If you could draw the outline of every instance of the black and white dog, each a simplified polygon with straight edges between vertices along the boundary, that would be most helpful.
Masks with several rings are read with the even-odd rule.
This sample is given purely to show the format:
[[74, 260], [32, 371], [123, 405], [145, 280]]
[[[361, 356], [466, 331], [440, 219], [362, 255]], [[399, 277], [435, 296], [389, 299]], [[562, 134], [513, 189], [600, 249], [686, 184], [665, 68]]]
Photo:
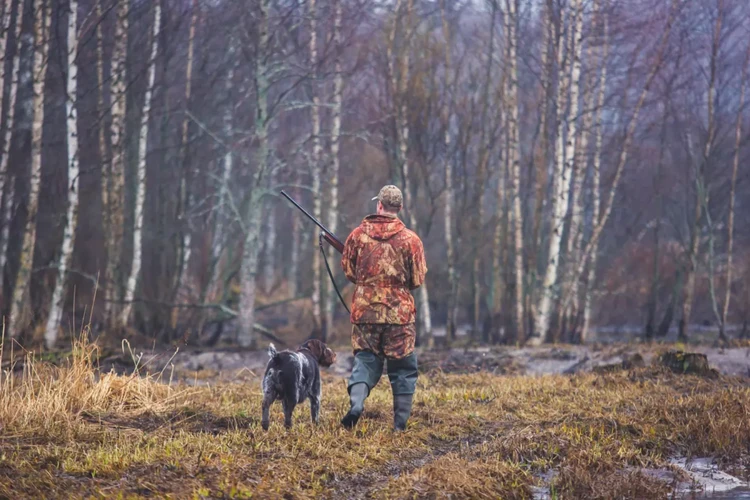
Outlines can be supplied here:
[[329, 367], [336, 361], [336, 354], [322, 342], [315, 339], [311, 339], [302, 344], [296, 352], [285, 350], [278, 353], [272, 343], [268, 348], [269, 359], [262, 383], [263, 396], [262, 407], [262, 428], [267, 431], [269, 424], [269, 411], [271, 406], [277, 399], [281, 399], [285, 418], [285, 428], [291, 428], [294, 408], [306, 399], [310, 399], [310, 408], [312, 421], [317, 424], [319, 415], [321, 395], [321, 383], [319, 366]]

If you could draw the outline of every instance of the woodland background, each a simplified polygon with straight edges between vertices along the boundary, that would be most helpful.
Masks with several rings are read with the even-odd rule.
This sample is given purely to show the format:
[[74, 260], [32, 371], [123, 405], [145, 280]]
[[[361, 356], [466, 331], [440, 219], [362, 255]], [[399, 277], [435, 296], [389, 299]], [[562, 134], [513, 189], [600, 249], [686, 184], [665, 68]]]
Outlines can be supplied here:
[[[165, 342], [226, 340], [257, 348], [260, 333], [275, 330], [346, 339], [348, 318], [331, 288], [319, 254], [316, 228], [277, 194], [285, 188], [343, 239], [374, 206], [370, 200], [384, 183], [400, 184], [405, 194], [404, 220], [425, 242], [429, 270], [426, 286], [417, 291], [420, 341], [430, 341], [437, 331], [453, 341], [459, 325], [467, 325], [473, 340], [488, 342], [586, 341], [594, 328], [627, 328], [651, 340], [675, 328], [684, 340], [697, 325], [711, 326], [723, 336], [745, 336], [750, 315], [750, 118], [746, 93], [750, 47], [750, 3], [741, 0], [4, 0], [2, 7], [2, 119], [0, 123], [0, 260], [5, 335], [53, 347], [90, 313], [97, 334]], [[344, 285], [337, 254], [328, 251], [338, 282]]]

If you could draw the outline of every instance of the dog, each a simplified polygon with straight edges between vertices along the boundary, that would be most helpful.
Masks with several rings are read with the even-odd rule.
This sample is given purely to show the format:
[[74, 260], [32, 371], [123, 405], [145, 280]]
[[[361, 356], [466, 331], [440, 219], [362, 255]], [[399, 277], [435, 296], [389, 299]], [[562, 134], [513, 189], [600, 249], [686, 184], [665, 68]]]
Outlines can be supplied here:
[[310, 400], [311, 419], [314, 424], [318, 424], [321, 396], [321, 383], [319, 366], [330, 367], [336, 360], [336, 354], [322, 342], [315, 339], [305, 341], [295, 352], [288, 350], [277, 352], [275, 346], [271, 343], [268, 349], [269, 359], [262, 383], [263, 396], [262, 407], [262, 428], [267, 431], [269, 427], [269, 411], [271, 406], [277, 399], [281, 400], [285, 419], [284, 424], [287, 429], [292, 428], [292, 417], [295, 407], [306, 399]]

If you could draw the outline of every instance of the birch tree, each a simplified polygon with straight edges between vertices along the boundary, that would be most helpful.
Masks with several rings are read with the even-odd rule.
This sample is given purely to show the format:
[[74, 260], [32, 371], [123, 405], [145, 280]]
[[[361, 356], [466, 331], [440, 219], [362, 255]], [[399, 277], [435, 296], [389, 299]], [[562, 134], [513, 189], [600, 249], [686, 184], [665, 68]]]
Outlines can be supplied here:
[[[595, 144], [591, 169], [591, 191], [592, 221], [598, 221], [600, 217], [601, 198], [600, 194], [601, 164], [603, 129], [602, 119], [607, 81], [607, 67], [609, 51], [609, 25], [605, 0], [601, 13], [602, 31], [602, 40], [601, 55], [599, 59], [601, 67], [598, 80], [598, 90], [595, 116], [594, 121], [594, 130]], [[592, 254], [591, 262], [589, 265], [584, 294], [583, 316], [579, 339], [582, 344], [587, 340], [591, 317], [591, 310], [596, 277], [596, 248]]]
[[[409, 80], [410, 41], [411, 33], [414, 29], [414, 0], [406, 0], [406, 6], [403, 5], [403, 0], [397, 0], [395, 6], [395, 13], [391, 29], [388, 35], [387, 55], [390, 75], [391, 95], [394, 101], [396, 120], [396, 156], [399, 169], [399, 176], [403, 184], [404, 204], [404, 211], [412, 231], [419, 232], [416, 215], [410, 171], [409, 152], [409, 129], [407, 93]], [[431, 336], [432, 324], [429, 306], [429, 294], [426, 282], [417, 290], [421, 328], [420, 335]], [[399, 35], [399, 50], [396, 61], [394, 52], [397, 35]], [[398, 20], [403, 20], [404, 27]]]
[[727, 227], [727, 252], [726, 275], [725, 281], [726, 286], [720, 322], [720, 336], [725, 337], [726, 325], [731, 295], [733, 272], [734, 223], [735, 216], [736, 190], [740, 153], [742, 130], [742, 112], [744, 107], [748, 75], [747, 74], [750, 61], [750, 43], [749, 45], [746, 54], [741, 76], [741, 86], [737, 116], [735, 127], [735, 138], [733, 162], [730, 190], [729, 209]]
[[451, 77], [453, 72], [451, 61], [451, 34], [446, 11], [446, 0], [441, 0], [440, 6], [444, 42], [445, 86], [445, 97], [442, 104], [441, 115], [443, 129], [444, 163], [445, 200], [444, 205], [444, 229], [447, 259], [449, 293], [448, 298], [448, 308], [446, 330], [446, 339], [455, 338], [458, 309], [458, 277], [456, 269], [456, 259], [453, 239], [454, 235], [453, 227], [455, 223], [454, 208], [455, 199], [453, 175], [451, 136], [451, 95], [454, 89], [454, 82]]
[[138, 279], [142, 265], [142, 247], [143, 215], [146, 190], [146, 167], [148, 136], [152, 97], [155, 79], [155, 69], [158, 50], [158, 40], [161, 21], [161, 1], [157, 0], [154, 4], [154, 16], [151, 40], [151, 49], [148, 64], [147, 84], [141, 116], [138, 149], [137, 185], [136, 192], [133, 240], [133, 259], [129, 277], [126, 283], [125, 294], [125, 304], [121, 312], [119, 323], [122, 327], [126, 325], [132, 309], [132, 303]]
[[506, 32], [509, 56], [509, 73], [507, 103], [507, 126], [509, 130], [510, 137], [508, 153], [509, 157], [511, 187], [514, 253], [515, 295], [514, 310], [515, 314], [516, 338], [517, 342], [523, 342], [525, 337], [524, 328], [524, 283], [523, 240], [523, 213], [521, 205], [520, 166], [518, 111], [519, 106], [518, 96], [517, 52], [518, 36], [517, 32], [518, 22], [517, 12], [518, 8], [517, 0], [506, 0], [507, 9]]
[[[182, 224], [180, 236], [181, 240], [178, 254], [177, 271], [174, 286], [173, 297], [176, 298], [183, 285], [183, 281], [187, 273], [192, 249], [192, 232], [189, 220], [189, 212], [191, 205], [191, 193], [187, 184], [190, 178], [189, 171], [188, 143], [189, 119], [187, 111], [182, 120], [179, 150], [180, 166], [184, 170], [180, 180], [180, 188], [178, 204], [178, 219]], [[194, 58], [194, 51], [196, 27], [199, 14], [199, 6], [197, 0], [193, 0], [192, 5], [189, 31], [185, 78], [184, 104], [186, 111], [189, 110], [192, 91], [192, 78]], [[172, 327], [176, 327], [176, 309], [173, 309], [172, 320]]]
[[107, 258], [107, 266], [105, 292], [105, 312], [111, 326], [115, 326], [117, 308], [114, 304], [122, 298], [121, 273], [121, 255], [124, 238], [125, 183], [125, 127], [126, 83], [126, 61], [128, 42], [128, 20], [129, 0], [118, 0], [115, 24], [114, 44], [111, 71], [111, 149], [109, 171], [103, 180], [107, 194], [107, 215], [108, 231], [106, 236]]
[[[344, 84], [342, 69], [342, 52], [344, 48], [341, 40], [342, 18], [343, 13], [342, 0], [333, 0], [334, 15], [333, 42], [335, 52], [333, 94], [333, 111], [331, 137], [331, 170], [328, 176], [330, 184], [330, 193], [328, 203], [328, 229], [334, 233], [337, 231], [339, 218], [338, 195], [339, 181], [341, 128]], [[329, 285], [326, 306], [326, 324], [330, 331], [333, 326], [334, 308], [337, 298], [336, 292], [333, 287]], [[328, 262], [336, 262], [336, 254], [333, 248], [329, 248]]]
[[50, 310], [45, 329], [45, 343], [48, 348], [53, 348], [57, 340], [59, 326], [64, 306], [67, 272], [71, 265], [75, 240], [78, 214], [79, 196], [79, 153], [77, 120], [78, 116], [78, 101], [77, 97], [78, 69], [77, 61], [78, 53], [78, 35], [77, 31], [78, 5], [77, 0], [70, 0], [68, 4], [67, 49], [66, 93], [68, 186], [67, 211], [63, 224], [64, 228], [61, 249], [58, 259], [55, 285], [50, 306]]
[[[595, 191], [594, 205], [597, 216], [593, 218], [591, 234], [577, 265], [576, 277], [582, 276], [586, 265], [590, 265], [589, 284], [593, 286], [595, 269], [597, 265], [599, 242], [603, 230], [613, 209], [615, 195], [625, 166], [627, 162], [629, 150], [634, 136], [639, 115], [652, 85], [663, 64], [665, 52], [675, 19], [679, 10], [679, 0], [672, 0], [667, 15], [666, 24], [657, 47], [655, 55], [645, 82], [638, 99], [634, 105], [633, 111], [625, 126], [625, 130], [623, 142], [619, 152], [612, 181], [606, 196], [606, 203], [602, 206], [596, 197], [600, 196], [599, 191]], [[597, 130], [597, 144], [594, 165], [594, 185], [597, 189], [600, 183], [600, 172], [601, 130]], [[581, 333], [582, 343], [586, 337], [590, 313], [584, 313], [584, 327]], [[587, 293], [585, 309], [589, 309], [591, 301], [591, 288]], [[600, 83], [602, 87], [606, 81], [604, 66]], [[604, 102], [601, 94], [604, 90], [600, 87], [600, 102]], [[623, 92], [627, 95], [629, 88], [626, 87]], [[605, 33], [607, 27], [605, 18]]]
[[[316, 0], [308, 0], [308, 11], [310, 26], [309, 54], [311, 73], [311, 94], [312, 105], [311, 109], [312, 129], [312, 147], [311, 164], [313, 203], [313, 216], [322, 221], [321, 167], [322, 153], [320, 107], [320, 98], [318, 92], [318, 76], [317, 13]], [[314, 327], [317, 334], [325, 341], [328, 326], [323, 324], [321, 301], [323, 291], [321, 276], [321, 261], [319, 251], [314, 251], [313, 256], [313, 283], [312, 300]]]
[[[568, 87], [571, 81], [568, 68], [569, 62], [566, 62], [566, 47], [573, 44], [567, 41], [574, 36], [574, 28], [568, 27], [565, 37], [565, 13], [561, 11], [560, 18], [555, 31], [557, 62], [559, 80], [557, 90], [555, 113], [556, 134], [554, 167], [552, 180], [551, 227], [546, 263], [534, 332], [528, 340], [530, 345], [540, 345], [549, 331], [555, 287], [557, 279], [564, 221], [567, 209], [568, 193], [566, 180], [568, 176], [566, 169], [564, 142], [564, 126], [568, 116], [575, 116], [571, 113], [566, 115], [567, 105]], [[580, 0], [571, 0], [571, 15], [575, 16]], [[550, 24], [553, 15], [552, 8], [546, 9]]]
[[[682, 315], [679, 322], [679, 339], [686, 339], [693, 306], [700, 240], [701, 221], [705, 208], [706, 214], [710, 219], [710, 215], [707, 211], [707, 199], [709, 195], [704, 176], [705, 169], [713, 149], [716, 130], [715, 113], [715, 98], [718, 55], [720, 46], [723, 16], [723, 0], [716, 0], [718, 11], [712, 34], [711, 48], [709, 62], [709, 75], [706, 101], [707, 105], [707, 133], [702, 155], [695, 169], [695, 199], [690, 241], [686, 260], [688, 261], [682, 307]], [[713, 292], [713, 278], [709, 282]], [[718, 316], [714, 301], [715, 316]], [[712, 257], [708, 265], [713, 266]]]
[[51, 0], [36, 0], [34, 4], [34, 37], [35, 41], [33, 65], [33, 115], [31, 157], [30, 188], [27, 205], [27, 215], [19, 263], [19, 267], [13, 292], [10, 318], [8, 324], [8, 330], [15, 338], [27, 325], [27, 305], [29, 301], [29, 288], [36, 237], [36, 226], [40, 187], [45, 96], [45, 84], [48, 65], [49, 38], [51, 19]]
[[[11, 65], [11, 77], [9, 95], [3, 111], [6, 126], [4, 131], [0, 136], [0, 195], [4, 192], [6, 184], [9, 178], [8, 169], [11, 143], [13, 136], [15, 120], [15, 112], [20, 75], [21, 37], [20, 38], [24, 15], [24, 2], [19, 0], [16, 4], [16, 21], [13, 35], [16, 42], [16, 46]], [[0, 234], [0, 289], [2, 289], [4, 273], [3, 271], [7, 258], [8, 234], [10, 219], [10, 208], [13, 202], [13, 184], [9, 183], [10, 188], [6, 196], [6, 202], [3, 208], [3, 230]], [[4, 21], [2, 56], [3, 75], [0, 86], [4, 87], [5, 78], [4, 74], [5, 62], [5, 56], [7, 49], [6, 43], [10, 39], [9, 24], [11, 18], [12, 0], [5, 0], [5, 9], [7, 17]]]

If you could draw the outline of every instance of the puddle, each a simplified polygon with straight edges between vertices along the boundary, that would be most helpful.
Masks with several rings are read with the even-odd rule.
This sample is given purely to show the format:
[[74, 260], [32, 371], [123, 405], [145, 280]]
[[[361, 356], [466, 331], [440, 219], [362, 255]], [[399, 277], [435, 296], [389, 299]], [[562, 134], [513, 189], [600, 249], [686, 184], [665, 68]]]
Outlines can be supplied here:
[[675, 492], [680, 498], [703, 499], [750, 499], [750, 485], [746, 482], [719, 469], [712, 458], [696, 458], [689, 460], [682, 458], [674, 458], [670, 460], [670, 464], [688, 476], [691, 481], [679, 484]]

